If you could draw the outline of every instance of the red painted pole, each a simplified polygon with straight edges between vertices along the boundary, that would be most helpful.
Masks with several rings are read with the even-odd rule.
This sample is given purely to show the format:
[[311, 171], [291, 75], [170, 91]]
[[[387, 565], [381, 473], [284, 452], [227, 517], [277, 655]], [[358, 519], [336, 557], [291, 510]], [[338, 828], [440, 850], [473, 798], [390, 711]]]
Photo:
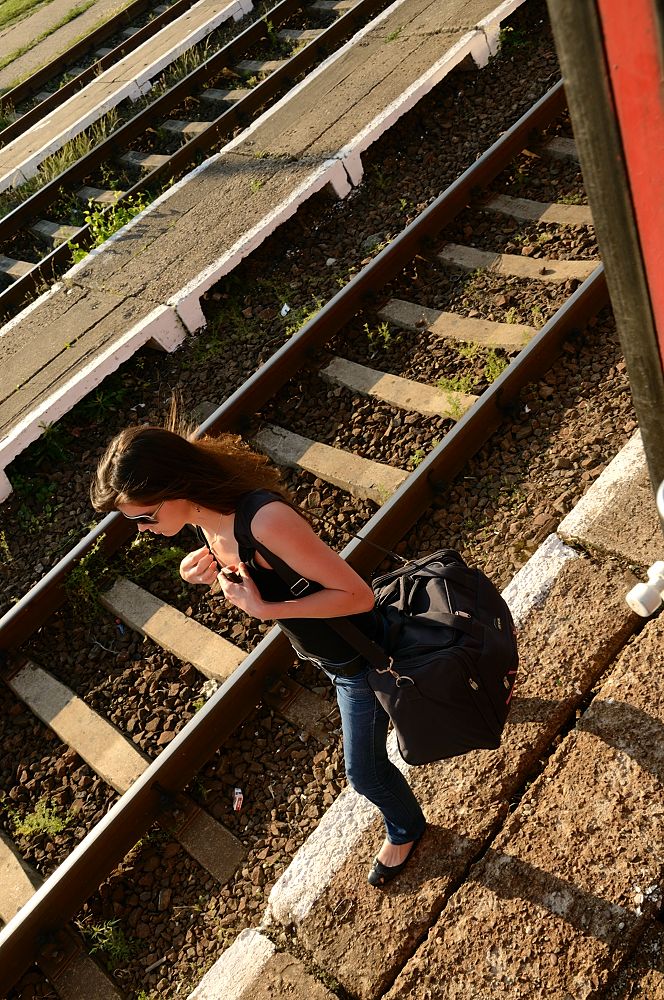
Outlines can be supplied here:
[[606, 56], [606, 62], [624, 154], [624, 159], [638, 232], [656, 331], [661, 367], [664, 372], [664, 104], [662, 52], [653, 0], [597, 0]]

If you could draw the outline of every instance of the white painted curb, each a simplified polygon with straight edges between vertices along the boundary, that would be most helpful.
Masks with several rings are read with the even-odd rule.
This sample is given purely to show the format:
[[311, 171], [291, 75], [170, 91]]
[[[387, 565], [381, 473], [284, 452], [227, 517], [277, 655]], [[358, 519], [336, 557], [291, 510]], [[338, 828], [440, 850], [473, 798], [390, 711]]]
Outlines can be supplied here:
[[256, 930], [246, 928], [238, 936], [233, 943], [205, 975], [196, 988], [189, 996], [188, 1000], [217, 1000], [222, 997], [226, 1000], [238, 1000], [252, 995], [251, 988], [252, 984], [260, 975], [264, 967], [276, 951], [274, 944]]
[[560, 535], [566, 539], [572, 539], [585, 536], [589, 528], [596, 520], [599, 513], [610, 505], [616, 492], [623, 489], [625, 485], [635, 481], [646, 467], [646, 459], [640, 429], [632, 437], [613, 460], [609, 463], [578, 503], [562, 521], [558, 529]]
[[[0, 467], [4, 470], [17, 455], [41, 435], [44, 427], [61, 417], [141, 347], [147, 344], [171, 352], [181, 344], [185, 336], [185, 332], [174, 310], [166, 306], [159, 306], [119, 338], [37, 407], [29, 412], [0, 442]], [[3, 470], [0, 474], [0, 501], [5, 500], [12, 490], [7, 474]], [[1, 333], [5, 335], [11, 323]]]

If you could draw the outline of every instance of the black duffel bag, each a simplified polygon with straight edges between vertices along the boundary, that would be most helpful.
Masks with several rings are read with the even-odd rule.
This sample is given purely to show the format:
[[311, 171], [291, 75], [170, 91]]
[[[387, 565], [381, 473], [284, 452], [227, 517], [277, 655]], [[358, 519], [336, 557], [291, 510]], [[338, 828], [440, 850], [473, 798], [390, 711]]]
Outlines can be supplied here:
[[[346, 618], [325, 619], [372, 666], [367, 679], [394, 726], [401, 755], [408, 764], [419, 765], [467, 753], [472, 750], [498, 748], [506, 721], [518, 666], [516, 635], [509, 608], [497, 589], [480, 570], [468, 567], [457, 551], [447, 548], [407, 563], [373, 581], [376, 605], [386, 621], [383, 645], [376, 644]], [[254, 539], [256, 547], [299, 597], [306, 593], [305, 581], [261, 543]]]
[[386, 637], [380, 658], [362, 642], [362, 650], [345, 629], [343, 634], [373, 665], [367, 679], [393, 723], [402, 757], [410, 764], [416, 765], [459, 755], [475, 749], [497, 749], [508, 714], [518, 663], [515, 631], [509, 609], [497, 589], [480, 570], [468, 567], [456, 550], [441, 550], [404, 566], [373, 581], [377, 605], [386, 619]]

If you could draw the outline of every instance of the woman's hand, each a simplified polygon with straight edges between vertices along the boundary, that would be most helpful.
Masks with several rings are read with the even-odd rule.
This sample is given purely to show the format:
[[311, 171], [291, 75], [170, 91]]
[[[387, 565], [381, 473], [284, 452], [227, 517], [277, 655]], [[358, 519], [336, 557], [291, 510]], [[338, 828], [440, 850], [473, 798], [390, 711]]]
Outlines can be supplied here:
[[[246, 565], [242, 562], [235, 566], [226, 566], [219, 573], [217, 578], [224, 596], [229, 602], [247, 614], [260, 620], [271, 618], [269, 602], [264, 602], [254, 582], [247, 571]], [[240, 582], [230, 579], [228, 573], [240, 577]]]
[[218, 570], [216, 561], [206, 546], [190, 552], [181, 562], [179, 569], [181, 577], [190, 584], [212, 585], [217, 578]]

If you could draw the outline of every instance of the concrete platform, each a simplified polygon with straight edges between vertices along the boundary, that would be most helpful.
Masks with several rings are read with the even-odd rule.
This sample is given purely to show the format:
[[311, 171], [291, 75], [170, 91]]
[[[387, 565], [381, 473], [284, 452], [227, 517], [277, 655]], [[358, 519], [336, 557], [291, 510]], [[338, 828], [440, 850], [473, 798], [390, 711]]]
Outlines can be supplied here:
[[[341, 198], [362, 178], [361, 153], [459, 63], [469, 56], [482, 66], [496, 48], [500, 24], [523, 0], [443, 0], [397, 0], [241, 135], [154, 202], [148, 210], [69, 271], [58, 285], [0, 330], [0, 434], [0, 500], [12, 490], [3, 469], [42, 432], [42, 426], [56, 420], [144, 341], [166, 335], [172, 349], [184, 334], [204, 327], [205, 319], [200, 302], [206, 291], [265, 239], [279, 224], [292, 216], [303, 201], [329, 184]], [[63, 344], [75, 340], [78, 358], [68, 352], [63, 369]], [[324, 120], [319, 111], [324, 101], [330, 109]], [[54, 344], [48, 331], [64, 331]], [[112, 348], [116, 341], [124, 346], [120, 353]]]
[[[272, 890], [260, 930], [285, 932], [323, 977], [332, 975], [352, 996], [366, 1000], [488, 1000], [498, 997], [532, 1000], [536, 997], [627, 1000], [642, 983], [655, 991], [639, 995], [664, 997], [658, 916], [664, 887], [664, 613], [645, 622], [629, 611], [624, 598], [633, 581], [631, 568], [652, 557], [664, 558], [664, 540], [655, 517], [655, 498], [645, 496], [631, 544], [617, 515], [643, 476], [640, 439], [637, 434], [563, 523], [580, 525], [584, 508], [594, 511], [586, 542], [574, 549], [552, 534], [504, 591], [519, 631], [521, 662], [513, 708], [500, 750], [478, 752], [422, 768], [408, 768], [397, 756], [393, 735], [388, 744], [392, 757], [407, 775], [427, 814], [428, 829], [416, 855], [401, 877], [379, 892], [366, 884], [366, 872], [383, 834], [376, 810], [350, 789], [343, 791]], [[227, 996], [222, 963], [216, 989], [205, 1000]], [[602, 525], [602, 552], [591, 533], [595, 521]], [[244, 962], [251, 964], [251, 941], [246, 939]], [[253, 988], [264, 988], [259, 970]]]
[[125, 99], [135, 100], [150, 90], [152, 80], [181, 54], [229, 18], [239, 20], [252, 9], [251, 0], [199, 0], [190, 9], [112, 67], [102, 73], [58, 108], [0, 150], [0, 192], [11, 186], [17, 186], [36, 174], [39, 166], [47, 157]]

